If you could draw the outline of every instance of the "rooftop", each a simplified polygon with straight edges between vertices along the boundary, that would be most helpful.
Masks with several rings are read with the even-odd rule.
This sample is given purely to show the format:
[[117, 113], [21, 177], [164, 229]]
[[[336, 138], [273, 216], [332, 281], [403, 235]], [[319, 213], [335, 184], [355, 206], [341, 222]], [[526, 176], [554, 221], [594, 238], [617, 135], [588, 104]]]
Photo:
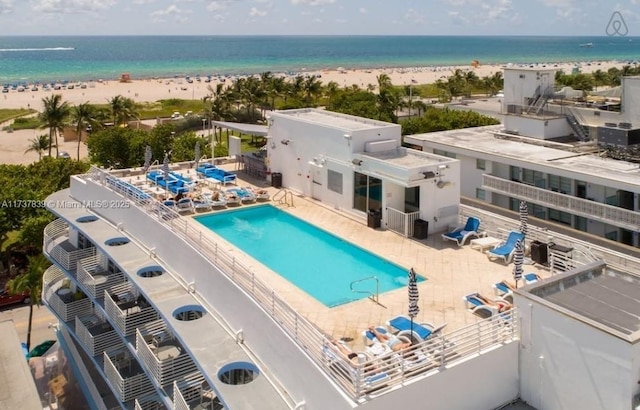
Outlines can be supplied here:
[[[369, 152], [361, 153], [362, 157], [367, 157], [385, 162], [392, 165], [407, 169], [418, 168], [423, 168], [424, 166], [446, 162], [449, 162], [442, 157], [434, 155], [429, 153], [412, 150], [408, 150], [405, 148], [397, 148], [397, 149], [379, 152]], [[448, 161], [453, 161], [452, 159]]]
[[320, 124], [331, 128], [349, 131], [368, 130], [373, 129], [395, 127], [399, 126], [385, 122], [367, 119], [359, 117], [316, 109], [301, 109], [295, 110], [278, 111], [271, 114], [273, 116], [283, 116], [294, 117], [300, 120], [315, 124]]
[[[569, 144], [556, 144], [558, 148], [553, 148], [534, 143], [529, 143], [526, 138], [505, 139], [496, 137], [496, 133], [498, 133], [503, 129], [502, 125], [437, 132], [405, 136], [407, 142], [427, 141], [444, 144], [442, 148], [453, 147], [476, 152], [479, 158], [490, 158], [491, 156], [511, 159], [520, 163], [525, 162], [532, 163], [531, 168], [535, 169], [535, 164], [547, 168], [556, 168], [577, 174], [588, 175], [592, 181], [616, 181], [631, 186], [638, 187], [640, 179], [640, 169], [637, 164], [618, 160], [603, 158], [593, 154], [571, 151]], [[560, 149], [564, 145], [566, 149]]]
[[531, 286], [531, 288], [523, 291], [543, 300], [547, 306], [560, 310], [579, 320], [592, 324], [627, 341], [634, 343], [640, 339], [640, 279], [636, 276], [626, 273], [613, 270], [602, 263], [596, 263], [583, 267], [573, 272], [557, 276], [541, 284]]
[[20, 342], [14, 325], [12, 321], [4, 321], [0, 323], [0, 408], [5, 409], [35, 409], [42, 408], [32, 374], [22, 351]]

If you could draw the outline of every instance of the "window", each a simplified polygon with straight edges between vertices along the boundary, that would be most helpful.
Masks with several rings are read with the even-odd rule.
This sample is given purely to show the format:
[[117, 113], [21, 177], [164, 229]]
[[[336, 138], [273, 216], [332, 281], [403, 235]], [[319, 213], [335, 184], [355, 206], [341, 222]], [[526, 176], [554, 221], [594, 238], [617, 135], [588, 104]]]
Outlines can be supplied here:
[[486, 200], [486, 192], [484, 189], [476, 188], [476, 198], [482, 200]]
[[572, 190], [572, 181], [570, 178], [562, 177], [555, 175], [548, 175], [549, 183], [549, 187], [552, 191], [556, 192], [560, 192], [566, 194], [571, 194]]
[[438, 149], [434, 149], [433, 152], [436, 156], [437, 155], [443, 156], [455, 159], [456, 158], [456, 154], [454, 153], [448, 152], [444, 150]]
[[476, 159], [476, 168], [480, 170], [486, 170], [486, 161], [482, 159]]
[[510, 166], [510, 177], [512, 181], [516, 181], [519, 182], [521, 177], [521, 169], [520, 167]]
[[553, 209], [549, 208], [549, 220], [571, 226], [571, 214]]
[[528, 184], [529, 184], [533, 185], [535, 180], [534, 177], [534, 171], [532, 170], [527, 169], [523, 169], [522, 174], [522, 181]]
[[587, 218], [579, 216], [575, 216], [575, 229], [586, 232], [587, 230]]
[[332, 170], [328, 170], [327, 176], [328, 178], [327, 186], [329, 190], [337, 193], [342, 194], [343, 192], [343, 176], [342, 174]]

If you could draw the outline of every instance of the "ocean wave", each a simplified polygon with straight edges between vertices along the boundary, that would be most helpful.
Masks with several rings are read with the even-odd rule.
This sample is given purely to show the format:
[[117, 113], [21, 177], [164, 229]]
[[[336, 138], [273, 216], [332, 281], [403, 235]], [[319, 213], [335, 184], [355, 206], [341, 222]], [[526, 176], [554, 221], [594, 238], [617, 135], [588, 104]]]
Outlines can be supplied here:
[[71, 51], [76, 49], [72, 47], [48, 47], [46, 48], [12, 48], [0, 49], [0, 52], [11, 52], [32, 51]]

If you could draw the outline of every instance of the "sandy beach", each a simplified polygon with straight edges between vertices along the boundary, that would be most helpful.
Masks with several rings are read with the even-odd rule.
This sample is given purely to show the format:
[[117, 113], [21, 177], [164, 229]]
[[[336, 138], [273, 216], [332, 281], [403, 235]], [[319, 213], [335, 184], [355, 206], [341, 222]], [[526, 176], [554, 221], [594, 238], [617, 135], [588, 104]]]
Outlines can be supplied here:
[[[54, 93], [63, 95], [63, 100], [72, 104], [87, 103], [104, 104], [114, 96], [121, 95], [139, 102], [151, 102], [169, 98], [188, 99], [201, 99], [209, 94], [208, 86], [215, 87], [216, 83], [223, 81], [230, 85], [236, 77], [212, 78], [211, 83], [199, 82], [188, 83], [182, 78], [158, 79], [134, 79], [127, 83], [111, 80], [86, 84], [86, 88], [76, 87], [72, 89], [26, 91], [18, 92], [13, 90], [0, 96], [0, 108], [33, 108], [39, 111], [42, 107], [42, 98]], [[365, 88], [370, 84], [377, 84], [377, 77], [381, 74], [387, 74], [394, 85], [424, 84], [433, 83], [440, 79], [445, 79], [457, 69], [472, 70], [480, 77], [490, 76], [503, 69], [504, 65], [482, 65], [475, 67], [467, 66], [428, 67], [350, 70], [344, 69], [304, 72], [297, 75], [317, 75], [324, 84], [334, 81], [342, 87], [354, 85]], [[10, 133], [0, 130], [0, 163], [27, 164], [37, 160], [39, 155], [32, 152], [24, 154], [30, 139], [42, 133], [47, 133], [47, 130], [27, 130]], [[622, 67], [623, 63], [614, 61], [607, 62], [542, 64], [530, 65], [513, 65], [513, 67], [525, 67], [556, 68], [570, 74], [577, 65], [582, 73], [590, 73], [598, 69], [605, 71], [612, 67]], [[60, 142], [59, 150], [68, 152], [72, 158], [76, 157], [76, 141]], [[86, 146], [81, 144], [81, 157], [86, 157]]]

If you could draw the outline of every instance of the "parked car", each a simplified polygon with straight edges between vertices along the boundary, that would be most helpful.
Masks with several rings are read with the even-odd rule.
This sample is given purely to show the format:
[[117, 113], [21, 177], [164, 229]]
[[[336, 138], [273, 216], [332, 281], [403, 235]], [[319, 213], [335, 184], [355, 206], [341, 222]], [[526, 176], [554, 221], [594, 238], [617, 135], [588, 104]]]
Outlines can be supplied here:
[[64, 151], [60, 151], [57, 157], [60, 158], [64, 158], [69, 159], [71, 158], [69, 153]]
[[0, 307], [4, 307], [20, 303], [27, 304], [31, 302], [31, 298], [29, 296], [28, 292], [24, 292], [19, 294], [13, 295], [8, 293], [4, 291], [0, 291]]

